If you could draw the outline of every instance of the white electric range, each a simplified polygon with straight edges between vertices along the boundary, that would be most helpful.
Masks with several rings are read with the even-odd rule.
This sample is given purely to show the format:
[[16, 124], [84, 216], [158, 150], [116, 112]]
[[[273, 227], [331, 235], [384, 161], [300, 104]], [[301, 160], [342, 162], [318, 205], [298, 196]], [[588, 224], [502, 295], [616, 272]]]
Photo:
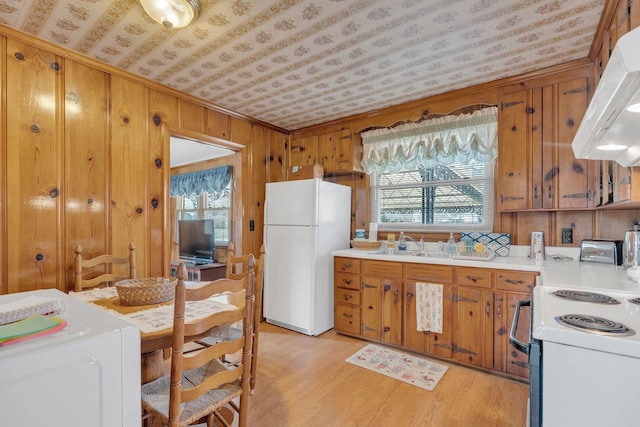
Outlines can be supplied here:
[[[531, 335], [529, 356], [531, 368], [531, 425], [548, 427], [639, 426], [640, 422], [636, 408], [640, 401], [640, 286], [633, 282], [620, 272], [620, 268], [611, 266], [609, 275], [596, 274], [602, 281], [596, 282], [592, 276], [580, 282], [580, 287], [574, 282], [566, 286], [559, 284], [537, 286], [533, 292]], [[579, 270], [587, 276], [591, 265]]]
[[[591, 262], [547, 260], [538, 263], [540, 274], [531, 300], [518, 303], [509, 340], [515, 349], [528, 354], [530, 370], [530, 414], [526, 426], [539, 427], [639, 426], [640, 418], [635, 409], [640, 400], [640, 304], [635, 304], [635, 298], [640, 298], [640, 285], [629, 278], [624, 267]], [[522, 342], [515, 337], [524, 335], [518, 329], [518, 318], [530, 319], [529, 342]], [[590, 326], [601, 325], [614, 325], [617, 332], [592, 332]], [[564, 317], [578, 319], [578, 326], [568, 325], [559, 321]], [[579, 297], [577, 301], [568, 298], [564, 291], [576, 292]], [[602, 303], [593, 302], [601, 297], [592, 294], [604, 295]], [[521, 329], [529, 322], [521, 322]], [[593, 316], [582, 320], [582, 315]]]

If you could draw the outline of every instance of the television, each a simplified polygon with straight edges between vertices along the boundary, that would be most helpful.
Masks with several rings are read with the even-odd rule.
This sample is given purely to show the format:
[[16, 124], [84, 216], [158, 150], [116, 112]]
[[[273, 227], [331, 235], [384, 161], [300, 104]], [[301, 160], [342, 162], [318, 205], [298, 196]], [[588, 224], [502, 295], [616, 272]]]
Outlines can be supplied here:
[[178, 225], [179, 251], [179, 255], [180, 259], [192, 262], [197, 265], [202, 264], [213, 263], [214, 259], [214, 223], [213, 219], [204, 219], [202, 220], [179, 220]]

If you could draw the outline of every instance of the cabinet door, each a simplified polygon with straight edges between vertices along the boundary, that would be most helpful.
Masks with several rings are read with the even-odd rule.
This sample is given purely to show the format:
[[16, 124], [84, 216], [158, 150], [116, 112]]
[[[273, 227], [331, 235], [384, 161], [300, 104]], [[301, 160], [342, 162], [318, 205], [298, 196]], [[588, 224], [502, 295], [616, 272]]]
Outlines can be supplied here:
[[492, 292], [478, 289], [457, 288], [456, 292], [454, 314], [454, 328], [455, 332], [453, 349], [456, 360], [481, 367], [492, 368], [493, 362], [492, 327], [493, 323]]
[[403, 331], [403, 346], [410, 350], [422, 353], [430, 354], [445, 358], [452, 358], [452, 350], [452, 286], [443, 286], [443, 306], [442, 333], [436, 333], [428, 331], [417, 331], [416, 303], [415, 292], [416, 287], [415, 282], [404, 282], [404, 307], [403, 314], [404, 318]]
[[337, 131], [324, 134], [318, 136], [318, 162], [324, 167], [325, 173], [335, 173], [361, 171], [362, 169], [360, 163], [363, 151], [361, 141], [358, 134], [352, 135], [350, 128], [344, 128]]
[[493, 318], [493, 350], [494, 354], [493, 361], [493, 370], [500, 372], [506, 372], [506, 363], [507, 353], [510, 349], [509, 338], [509, 327], [511, 322], [508, 318], [508, 302], [505, 292], [494, 292], [494, 301], [493, 305], [494, 309]]
[[313, 165], [317, 163], [318, 137], [315, 136], [305, 138], [292, 140], [290, 144], [289, 157], [289, 163], [288, 167], [307, 165]]
[[640, 201], [640, 167], [624, 167], [615, 162], [609, 162], [611, 165], [611, 180], [613, 188], [613, 202], [628, 202], [626, 201], [636, 202]]
[[[575, 159], [571, 145], [588, 105], [588, 86], [587, 78], [578, 78], [558, 83], [553, 89], [545, 87], [545, 121], [547, 117], [547, 111], [557, 111], [557, 126], [549, 126], [545, 123], [545, 142], [553, 140], [553, 133], [557, 128], [557, 143], [553, 145], [543, 144], [543, 149], [546, 150], [555, 146], [557, 153], [553, 153], [552, 162], [544, 164], [544, 184], [545, 190], [544, 207], [564, 209], [586, 208], [590, 206], [593, 195], [589, 188], [588, 171], [588, 161]], [[547, 97], [556, 97], [555, 91], [557, 91], [557, 107], [549, 105], [550, 101]], [[549, 155], [544, 158], [548, 162]]]
[[381, 340], [382, 309], [381, 305], [382, 301], [381, 291], [382, 287], [382, 279], [378, 277], [362, 276], [361, 304], [362, 330], [362, 337], [370, 339], [377, 340]]
[[[528, 357], [527, 355], [518, 351], [508, 343], [506, 361], [506, 372], [510, 374], [523, 378], [529, 378]], [[519, 319], [519, 323], [516, 336], [521, 342], [528, 342], [530, 326], [531, 314], [530, 307], [523, 307]], [[530, 299], [532, 295], [528, 294], [507, 293], [507, 337], [510, 329], [518, 301]]]
[[335, 309], [334, 326], [336, 331], [352, 335], [360, 335], [361, 326], [360, 317], [360, 306], [335, 302]]
[[403, 314], [404, 318], [403, 333], [403, 337], [404, 347], [409, 350], [415, 351], [421, 353], [425, 353], [427, 350], [426, 331], [417, 331], [416, 300], [415, 296], [416, 288], [415, 282], [405, 282], [403, 285], [404, 293], [404, 307]]
[[402, 300], [402, 285], [400, 280], [383, 279], [382, 284], [383, 299], [382, 308], [382, 341], [394, 345], [402, 346], [402, 311], [403, 307]]
[[340, 130], [338, 138], [334, 140], [335, 172], [345, 172], [362, 171], [361, 161], [363, 154], [363, 148], [359, 134], [353, 134], [349, 128]]
[[529, 199], [537, 200], [540, 196], [540, 188], [532, 188], [532, 147], [541, 136], [541, 117], [540, 98], [529, 91], [524, 90], [513, 93], [503, 94], [502, 98], [499, 121], [500, 125], [499, 136], [500, 143], [498, 168], [499, 210], [524, 210], [530, 208]]

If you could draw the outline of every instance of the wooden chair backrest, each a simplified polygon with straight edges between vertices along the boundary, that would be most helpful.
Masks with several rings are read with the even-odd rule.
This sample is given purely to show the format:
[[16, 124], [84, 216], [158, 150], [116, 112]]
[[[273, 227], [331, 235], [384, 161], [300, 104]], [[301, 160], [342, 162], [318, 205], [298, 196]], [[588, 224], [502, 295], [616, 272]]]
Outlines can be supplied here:
[[[75, 249], [74, 291], [78, 292], [104, 284], [111, 285], [120, 280], [133, 279], [137, 279], [136, 264], [135, 245], [132, 241], [129, 246], [129, 253], [128, 257], [120, 257], [108, 254], [100, 255], [90, 259], [83, 259], [83, 247], [78, 244]], [[128, 276], [122, 273], [116, 274], [114, 266], [120, 266], [118, 271], [128, 271]], [[93, 272], [94, 277], [87, 279], [83, 279], [87, 271]]]
[[[225, 278], [210, 282], [200, 288], [187, 290], [184, 281], [187, 277], [186, 268], [182, 262], [175, 273], [178, 280], [175, 293], [171, 364], [171, 380], [169, 410], [169, 426], [178, 425], [181, 403], [196, 399], [208, 391], [239, 379], [243, 391], [240, 397], [239, 418], [240, 426], [246, 425], [248, 405], [250, 375], [254, 288], [254, 278], [255, 259], [250, 255], [248, 263], [248, 275], [241, 279], [229, 279]], [[242, 351], [242, 362], [236, 366], [229, 366], [228, 370], [211, 375], [204, 381], [186, 389], [181, 382], [182, 372], [205, 366], [227, 354], [231, 354]], [[196, 352], [184, 353], [184, 344], [207, 335], [209, 330], [240, 321], [243, 321], [243, 335], [236, 339], [217, 343]], [[234, 310], [218, 312], [197, 321], [185, 323], [185, 313], [186, 301], [194, 301], [208, 298], [213, 295], [222, 295], [228, 302], [237, 306]]]

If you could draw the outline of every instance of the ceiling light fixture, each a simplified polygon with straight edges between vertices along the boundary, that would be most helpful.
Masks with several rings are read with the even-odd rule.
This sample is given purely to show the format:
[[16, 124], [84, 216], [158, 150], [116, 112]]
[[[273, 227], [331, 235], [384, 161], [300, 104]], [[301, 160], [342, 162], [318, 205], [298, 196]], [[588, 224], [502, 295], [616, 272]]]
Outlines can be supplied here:
[[201, 8], [199, 0], [139, 0], [140, 4], [148, 15], [154, 20], [167, 28], [181, 28], [188, 25], [199, 16]]

